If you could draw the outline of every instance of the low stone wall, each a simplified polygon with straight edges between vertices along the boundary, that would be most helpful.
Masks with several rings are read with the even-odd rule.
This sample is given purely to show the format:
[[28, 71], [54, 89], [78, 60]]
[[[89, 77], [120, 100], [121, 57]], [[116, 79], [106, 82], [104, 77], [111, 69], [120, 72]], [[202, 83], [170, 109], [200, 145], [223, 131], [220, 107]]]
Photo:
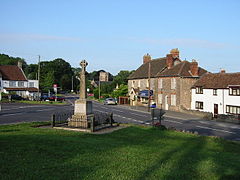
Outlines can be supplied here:
[[212, 120], [213, 118], [213, 114], [209, 112], [204, 112], [196, 110], [191, 110], [181, 109], [178, 111], [184, 113], [188, 114], [195, 115], [207, 120]]
[[221, 122], [226, 122], [231, 123], [240, 124], [240, 115], [228, 115], [220, 114], [216, 119], [216, 121]]

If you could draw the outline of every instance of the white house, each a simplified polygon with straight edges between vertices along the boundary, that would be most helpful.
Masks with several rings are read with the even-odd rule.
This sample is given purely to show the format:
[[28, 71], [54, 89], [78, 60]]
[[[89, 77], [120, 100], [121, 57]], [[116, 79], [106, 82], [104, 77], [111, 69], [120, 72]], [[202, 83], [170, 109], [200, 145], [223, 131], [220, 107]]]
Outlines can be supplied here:
[[15, 93], [25, 98], [28, 98], [32, 100], [37, 98], [38, 94], [38, 80], [28, 80], [25, 75], [21, 67], [21, 65], [19, 62], [18, 66], [14, 65], [4, 65], [0, 66], [0, 75], [1, 73], [0, 80], [0, 88], [1, 92], [9, 94], [10, 93]]
[[240, 114], [240, 73], [227, 73], [226, 74], [224, 70], [219, 73], [213, 73], [215, 74], [208, 73], [202, 76], [194, 85], [192, 89], [192, 93], [191, 110], [197, 110], [207, 112], [212, 112], [215, 117], [219, 114]]

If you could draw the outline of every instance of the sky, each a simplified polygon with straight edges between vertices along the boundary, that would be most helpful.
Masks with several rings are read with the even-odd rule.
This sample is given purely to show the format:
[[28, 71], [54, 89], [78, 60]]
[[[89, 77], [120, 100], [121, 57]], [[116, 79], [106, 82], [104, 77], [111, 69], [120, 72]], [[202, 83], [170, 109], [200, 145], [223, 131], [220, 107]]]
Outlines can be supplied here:
[[211, 72], [219, 72], [221, 68], [229, 72], [240, 72], [240, 0], [170, 0], [121, 0], [117, 1], [111, 0], [42, 0], [38, 1], [28, 0], [0, 0], [0, 54], [7, 54], [11, 56], [24, 58], [28, 64], [37, 64], [39, 54], [42, 61], [49, 61], [58, 58], [62, 58], [68, 62], [74, 67], [79, 67], [79, 62], [85, 58], [89, 64], [86, 70], [91, 71], [103, 69], [115, 75], [121, 70], [136, 70], [142, 63], [142, 58], [144, 54], [149, 53], [154, 58], [164, 57], [169, 53], [171, 49], [176, 48], [180, 49], [180, 59], [190, 61], [197, 60], [200, 66]]

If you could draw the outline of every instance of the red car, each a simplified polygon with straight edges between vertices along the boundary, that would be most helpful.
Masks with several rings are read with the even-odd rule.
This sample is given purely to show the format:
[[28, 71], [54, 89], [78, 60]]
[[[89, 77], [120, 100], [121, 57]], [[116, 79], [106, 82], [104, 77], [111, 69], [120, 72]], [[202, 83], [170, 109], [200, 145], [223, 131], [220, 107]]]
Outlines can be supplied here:
[[60, 96], [55, 97], [57, 96], [52, 96], [48, 98], [50, 102], [51, 101], [55, 101], [57, 98], [57, 101], [65, 101], [65, 98], [64, 98]]

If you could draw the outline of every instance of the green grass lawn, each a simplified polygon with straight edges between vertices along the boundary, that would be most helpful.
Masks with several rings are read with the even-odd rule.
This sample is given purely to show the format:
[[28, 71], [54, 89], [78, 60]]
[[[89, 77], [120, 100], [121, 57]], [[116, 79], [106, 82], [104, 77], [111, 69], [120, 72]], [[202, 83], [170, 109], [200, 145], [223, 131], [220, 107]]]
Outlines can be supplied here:
[[64, 102], [56, 101], [58, 102], [52, 101], [30, 101], [25, 100], [21, 101], [17, 101], [21, 103], [34, 104], [42, 104], [57, 105], [66, 105], [67, 103], [63, 101]]
[[169, 131], [161, 131], [156, 129], [143, 127], [133, 126], [108, 134], [97, 135], [92, 134], [52, 129], [32, 128], [30, 124], [0, 126], [0, 179], [65, 179], [84, 179], [95, 180], [100, 179], [104, 180], [111, 179], [118, 180], [131, 179], [185, 179], [240, 179], [240, 144], [235, 142], [226, 141], [218, 138], [203, 137], [179, 132]]

